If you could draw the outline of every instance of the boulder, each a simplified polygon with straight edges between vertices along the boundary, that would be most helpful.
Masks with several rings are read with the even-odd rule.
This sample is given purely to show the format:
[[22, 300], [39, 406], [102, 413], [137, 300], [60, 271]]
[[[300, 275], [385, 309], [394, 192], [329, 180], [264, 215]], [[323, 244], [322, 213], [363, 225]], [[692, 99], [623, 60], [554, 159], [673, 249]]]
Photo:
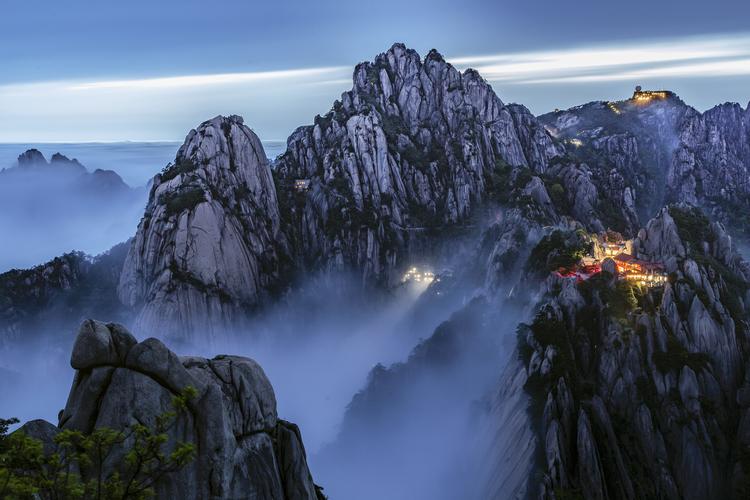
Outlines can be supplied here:
[[70, 363], [75, 370], [84, 370], [104, 365], [118, 366], [123, 365], [128, 352], [138, 341], [121, 325], [113, 324], [107, 324], [93, 320], [88, 320], [83, 322], [73, 347]]
[[[183, 468], [160, 478], [155, 485], [156, 497], [193, 499], [216, 498], [319, 499], [319, 490], [312, 481], [299, 428], [294, 424], [278, 419], [274, 391], [262, 368], [250, 358], [223, 355], [212, 359], [193, 357], [179, 358], [157, 339], [150, 339], [137, 343], [131, 334], [121, 326], [86, 320], [81, 328], [70, 360], [77, 370], [66, 406], [61, 415], [59, 427], [89, 433], [100, 427], [125, 430], [136, 424], [153, 426], [159, 416], [172, 410], [173, 397], [191, 386], [197, 390], [197, 396], [188, 402], [187, 411], [179, 414], [167, 431], [169, 442], [194, 443], [197, 457]], [[48, 444], [58, 430], [46, 422], [33, 421], [23, 426], [26, 432]], [[121, 466], [124, 450], [117, 448], [105, 464], [111, 471]]]
[[617, 274], [617, 266], [614, 260], [610, 258], [607, 258], [602, 261], [601, 267], [602, 271], [608, 272], [614, 276], [618, 275]]

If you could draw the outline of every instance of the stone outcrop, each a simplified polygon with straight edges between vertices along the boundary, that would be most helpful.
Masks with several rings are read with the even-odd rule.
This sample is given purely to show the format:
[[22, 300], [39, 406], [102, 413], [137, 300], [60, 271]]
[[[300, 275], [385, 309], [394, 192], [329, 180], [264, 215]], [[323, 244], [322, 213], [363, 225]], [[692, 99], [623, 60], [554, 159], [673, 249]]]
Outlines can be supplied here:
[[[621, 215], [615, 210], [608, 225], [615, 229], [613, 222], [620, 218], [620, 230], [631, 231], [647, 221], [666, 203], [682, 202], [703, 207], [711, 213], [712, 217], [727, 224], [737, 235], [747, 239], [750, 231], [747, 221], [740, 215], [748, 210], [750, 187], [747, 174], [750, 167], [750, 108], [742, 108], [738, 103], [726, 103], [700, 113], [672, 94], [666, 99], [643, 104], [630, 100], [615, 102], [595, 102], [539, 117], [555, 136], [564, 141], [579, 141], [573, 151], [578, 158], [583, 158], [596, 173], [596, 183], [603, 198], [628, 207]], [[636, 213], [638, 218], [632, 221], [631, 213]]]
[[745, 386], [746, 347], [750, 339], [747, 323], [748, 277], [721, 225], [709, 222], [697, 209], [682, 205], [665, 208], [637, 237], [633, 246], [639, 257], [666, 261], [672, 277], [661, 292], [635, 288], [606, 274], [578, 285], [572, 280], [551, 275], [543, 285], [544, 300], [532, 324], [523, 329], [519, 348], [527, 369], [526, 389], [532, 399], [531, 416], [539, 419], [541, 448], [545, 458], [540, 498], [558, 498], [564, 494], [579, 494], [586, 498], [745, 498], [750, 470], [744, 457], [749, 449], [746, 437], [737, 442], [736, 436], [746, 436], [747, 409], [740, 403]]
[[[362, 273], [365, 282], [388, 283], [409, 252], [429, 251], [430, 231], [465, 222], [487, 196], [490, 175], [505, 166], [520, 167], [543, 173], [561, 149], [525, 107], [504, 104], [475, 70], [458, 71], [433, 50], [422, 60], [416, 52], [396, 43], [389, 51], [354, 68], [354, 87], [335, 102], [331, 112], [315, 119], [315, 125], [298, 128], [289, 139], [287, 152], [277, 160], [283, 216], [288, 221], [298, 260], [308, 268], [352, 268]], [[291, 186], [297, 178], [311, 182], [303, 193], [295, 193]]]
[[190, 132], [177, 154], [175, 162], [154, 178], [147, 207], [127, 256], [117, 291], [123, 303], [139, 310], [135, 331], [159, 332], [161, 337], [173, 337], [190, 342], [199, 331], [203, 341], [210, 341], [215, 335], [238, 326], [246, 313], [261, 304], [273, 291], [282, 273], [286, 243], [282, 232], [275, 187], [268, 161], [258, 138], [243, 122], [238, 116], [209, 119]]
[[[83, 324], [72, 351], [71, 364], [77, 371], [67, 403], [60, 416], [59, 429], [40, 421], [25, 424], [24, 431], [48, 444], [60, 428], [89, 433], [100, 427], [123, 430], [137, 424], [153, 426], [158, 416], [172, 409], [171, 399], [188, 387], [196, 388], [197, 396], [188, 402], [188, 408], [167, 431], [169, 442], [193, 443], [197, 457], [183, 468], [160, 478], [154, 486], [157, 498], [256, 498], [286, 500], [299, 499], [317, 500], [323, 497], [311, 478], [299, 429], [295, 425], [277, 418], [275, 394], [261, 367], [251, 359], [233, 356], [221, 356], [211, 359], [177, 356], [156, 339], [151, 338], [139, 343], [123, 326], [87, 320]], [[121, 451], [119, 447], [107, 463], [112, 473], [121, 463]]]

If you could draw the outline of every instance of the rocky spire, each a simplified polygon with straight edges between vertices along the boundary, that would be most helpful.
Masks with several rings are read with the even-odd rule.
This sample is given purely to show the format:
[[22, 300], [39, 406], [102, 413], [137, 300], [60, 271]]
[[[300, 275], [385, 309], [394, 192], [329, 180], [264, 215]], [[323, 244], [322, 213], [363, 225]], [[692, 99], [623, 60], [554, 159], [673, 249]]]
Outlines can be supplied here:
[[396, 44], [372, 62], [360, 63], [354, 70], [352, 90], [345, 92], [329, 113], [316, 119], [314, 125], [298, 128], [289, 139], [287, 152], [278, 159], [278, 173], [283, 186], [290, 186], [296, 178], [310, 180], [310, 189], [301, 196], [288, 195], [283, 202], [300, 258], [308, 265], [327, 267], [350, 267], [361, 271], [366, 281], [386, 281], [412, 245], [431, 229], [464, 222], [485, 197], [487, 190], [487, 177], [502, 166], [527, 167], [536, 172], [546, 171], [550, 159], [562, 151], [525, 107], [504, 104], [476, 71], [459, 72], [433, 50], [422, 60], [417, 53], [401, 44]]
[[285, 240], [281, 232], [276, 192], [269, 164], [259, 139], [237, 116], [219, 117], [203, 123], [189, 134], [177, 154], [175, 162], [154, 178], [147, 207], [125, 262], [118, 289], [121, 301], [139, 310], [136, 328], [189, 340], [195, 332], [210, 339], [217, 331], [235, 326], [245, 311], [259, 304], [278, 281]]
[[41, 165], [47, 165], [47, 161], [43, 154], [39, 150], [35, 149], [30, 149], [19, 155], [17, 161], [19, 167], [23, 167]]

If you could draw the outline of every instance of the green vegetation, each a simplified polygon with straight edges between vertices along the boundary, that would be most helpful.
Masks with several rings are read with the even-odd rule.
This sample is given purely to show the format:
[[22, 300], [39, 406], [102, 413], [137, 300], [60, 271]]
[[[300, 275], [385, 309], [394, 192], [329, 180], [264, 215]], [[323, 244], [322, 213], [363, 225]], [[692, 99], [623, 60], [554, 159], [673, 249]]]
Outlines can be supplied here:
[[218, 297], [224, 302], [231, 302], [232, 298], [222, 287], [214, 285], [209, 285], [205, 283], [200, 279], [190, 272], [181, 268], [175, 261], [171, 261], [168, 267], [172, 275], [175, 280], [189, 285], [198, 290], [199, 290], [208, 295], [213, 295]]
[[597, 206], [597, 212], [602, 223], [607, 227], [623, 233], [627, 232], [628, 225], [619, 203], [613, 203], [611, 199], [601, 199]]
[[584, 386], [578, 383], [583, 380], [579, 375], [571, 341], [576, 336], [567, 327], [565, 323], [557, 319], [555, 311], [545, 306], [538, 311], [531, 325], [521, 324], [517, 331], [520, 358], [527, 366], [533, 353], [525, 338], [530, 334], [541, 346], [544, 351], [549, 345], [555, 348], [556, 355], [550, 371], [546, 374], [532, 373], [523, 388], [530, 397], [529, 415], [538, 427], [541, 423], [541, 419], [546, 401], [547, 395], [553, 388], [559, 378], [564, 377], [570, 389], [576, 394], [580, 394], [580, 388]]
[[519, 200], [523, 197], [513, 195], [515, 191], [522, 189], [530, 182], [533, 176], [531, 170], [527, 167], [513, 167], [508, 164], [502, 159], [498, 159], [492, 171], [486, 176], [487, 192], [488, 198], [503, 204], [507, 204], [513, 202], [517, 205], [522, 204]]
[[[748, 319], [748, 314], [740, 298], [744, 297], [750, 286], [746, 281], [720, 261], [705, 251], [704, 242], [711, 244], [715, 241], [715, 236], [711, 229], [709, 220], [697, 207], [671, 206], [669, 212], [675, 222], [680, 238], [687, 243], [687, 249], [689, 257], [705, 268], [713, 270], [719, 277], [721, 301], [725, 305], [737, 326]], [[710, 302], [704, 293], [698, 295], [706, 306], [710, 307]], [[694, 284], [693, 288], [697, 290], [699, 288]]]
[[697, 373], [708, 368], [710, 361], [708, 354], [688, 352], [672, 334], [667, 335], [667, 347], [666, 351], [656, 351], [653, 355], [653, 360], [656, 367], [660, 372], [665, 373], [672, 371], [679, 372], [683, 366], [687, 366]]
[[408, 135], [408, 130], [400, 115], [387, 115], [383, 114], [381, 117], [382, 128], [386, 136], [389, 140], [389, 146], [392, 141], [395, 145], [398, 135]]
[[175, 178], [179, 175], [184, 173], [188, 173], [194, 171], [197, 167], [191, 159], [184, 159], [172, 165], [173, 164], [168, 165], [162, 170], [161, 175], [161, 181], [165, 182]]
[[669, 206], [669, 215], [674, 219], [681, 240], [689, 245], [688, 251], [703, 253], [703, 242], [713, 242], [713, 235], [710, 229], [710, 221], [697, 207]]
[[514, 188], [511, 184], [511, 178], [513, 170], [511, 166], [502, 160], [498, 160], [492, 171], [488, 174], [486, 182], [487, 186], [488, 197], [502, 203], [509, 203], [511, 193]]
[[568, 203], [565, 193], [564, 187], [559, 183], [555, 182], [548, 186], [547, 190], [550, 197], [552, 201], [556, 207], [566, 207]]
[[[122, 431], [101, 427], [86, 435], [80, 431], [64, 430], [55, 435], [52, 447], [19, 431], [7, 435], [9, 426], [19, 421], [0, 419], [0, 498], [71, 499], [145, 499], [154, 497], [154, 488], [160, 479], [183, 468], [195, 458], [195, 444], [182, 442], [171, 442], [168, 433], [188, 410], [188, 402], [196, 397], [198, 391], [187, 386], [172, 402], [173, 409], [157, 416], [152, 427], [138, 423]], [[116, 471], [111, 468], [112, 462], [120, 464]]]
[[531, 252], [526, 264], [526, 270], [542, 275], [560, 268], [568, 268], [575, 265], [586, 255], [592, 251], [593, 243], [585, 232], [581, 230], [575, 231], [568, 231], [556, 230], [541, 239]]
[[637, 297], [641, 292], [640, 287], [631, 281], [622, 279], [617, 280], [613, 288], [605, 287], [601, 289], [600, 293], [603, 303], [607, 306], [610, 313], [615, 319], [625, 322], [628, 314], [636, 309], [639, 305], [639, 301]]
[[202, 189], [196, 187], [174, 193], [166, 194], [162, 198], [161, 202], [165, 204], [166, 208], [166, 215], [169, 216], [177, 215], [186, 210], [192, 210], [200, 203], [206, 200]]

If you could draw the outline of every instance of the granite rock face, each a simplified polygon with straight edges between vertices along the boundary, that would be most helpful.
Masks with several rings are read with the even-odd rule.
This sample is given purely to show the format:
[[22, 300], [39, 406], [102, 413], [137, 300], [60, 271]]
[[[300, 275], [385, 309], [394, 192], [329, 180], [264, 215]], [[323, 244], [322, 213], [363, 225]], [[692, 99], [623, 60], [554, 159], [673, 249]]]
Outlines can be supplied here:
[[628, 209], [610, 211], [607, 226], [630, 233], [652, 218], [665, 203], [687, 203], [702, 207], [746, 240], [750, 234], [750, 226], [742, 216], [750, 207], [750, 182], [747, 175], [750, 164], [750, 108], [742, 108], [738, 103], [725, 103], [700, 114], [673, 94], [664, 99], [657, 99], [644, 104], [632, 99], [614, 102], [595, 102], [541, 116], [541, 120], [558, 139], [576, 144], [568, 150], [596, 170], [597, 184], [604, 198]]
[[[188, 409], [168, 431], [170, 442], [194, 443], [197, 457], [183, 469], [165, 476], [156, 483], [155, 490], [158, 498], [210, 498], [317, 499], [322, 497], [309, 472], [299, 429], [295, 425], [277, 418], [275, 394], [261, 367], [251, 359], [232, 356], [219, 356], [210, 360], [196, 357], [179, 358], [153, 337], [139, 343], [122, 326], [88, 320], [83, 323], [71, 356], [71, 365], [77, 370], [66, 406], [60, 415], [59, 429], [77, 430], [88, 433], [99, 427], [122, 429], [140, 423], [152, 426], [156, 417], [170, 410], [172, 398], [189, 386], [197, 389], [197, 397], [188, 403]], [[24, 426], [34, 436], [48, 443], [57, 431], [49, 424], [36, 421]], [[109, 466], [117, 467], [117, 451]]]
[[[423, 61], [416, 52], [397, 44], [374, 61], [356, 66], [353, 86], [325, 117], [317, 117], [313, 126], [298, 128], [289, 139], [287, 152], [277, 160], [272, 174], [258, 138], [236, 117], [216, 117], [190, 133], [172, 165], [155, 178], [146, 210], [124, 265], [117, 293], [124, 304], [139, 311], [135, 329], [188, 341], [210, 338], [241, 326], [245, 318], [269, 296], [290, 284], [291, 275], [319, 271], [352, 271], [368, 286], [393, 284], [411, 257], [445, 252], [439, 232], [446, 227], [467, 225], [491, 192], [509, 188], [497, 180], [499, 171], [508, 178], [507, 171], [545, 172], [551, 159], [562, 150], [523, 106], [505, 105], [475, 71], [460, 73], [433, 51]], [[532, 178], [526, 192], [539, 203], [551, 205], [543, 183]]]
[[175, 337], [190, 342], [197, 332], [208, 342], [220, 332], [237, 326], [245, 313], [262, 303], [278, 283], [286, 250], [285, 238], [281, 230], [276, 191], [268, 161], [258, 138], [237, 116], [213, 118], [189, 133], [173, 164], [155, 177], [144, 216], [130, 247], [119, 282], [118, 294], [123, 303], [139, 310], [134, 329], [158, 333], [163, 338]]
[[540, 444], [545, 460], [539, 498], [558, 498], [563, 493], [580, 494], [587, 498], [745, 498], [748, 492], [750, 469], [743, 457], [748, 452], [747, 411], [741, 396], [746, 393], [747, 344], [750, 337], [747, 320], [748, 274], [721, 225], [709, 222], [699, 210], [684, 204], [664, 208], [639, 234], [632, 247], [641, 258], [665, 262], [672, 277], [662, 290], [635, 289], [606, 275], [577, 286], [576, 281], [552, 275], [544, 283], [542, 304], [532, 324], [522, 330], [519, 348], [527, 369], [525, 386], [533, 401], [530, 412], [541, 422]]
[[49, 335], [49, 339], [59, 339], [59, 328], [74, 330], [86, 316], [99, 315], [111, 317], [120, 321], [127, 315], [117, 297], [116, 289], [128, 245], [123, 243], [96, 257], [91, 257], [79, 252], [69, 253], [28, 270], [13, 270], [0, 274], [0, 348], [16, 345]]
[[750, 170], [750, 105], [744, 109], [738, 103], [725, 103], [702, 113], [689, 113], [679, 129], [679, 139], [667, 177], [668, 194], [670, 199], [705, 207], [717, 218], [740, 230], [743, 237], [748, 238], [748, 222], [741, 214], [746, 212], [750, 195], [750, 180], [747, 175]]
[[[388, 283], [410, 250], [425, 250], [418, 245], [430, 231], [465, 222], [487, 196], [490, 175], [505, 166], [522, 167], [544, 173], [551, 159], [562, 150], [524, 106], [504, 104], [473, 69], [460, 73], [433, 50], [422, 60], [416, 52], [396, 43], [389, 51], [354, 68], [354, 87], [335, 102], [331, 112], [315, 119], [315, 125], [298, 128], [289, 139], [287, 152], [277, 160], [283, 215], [289, 222], [297, 257], [306, 267], [352, 268], [361, 273], [365, 282]], [[299, 194], [290, 188], [296, 180], [309, 181], [309, 187]]]

